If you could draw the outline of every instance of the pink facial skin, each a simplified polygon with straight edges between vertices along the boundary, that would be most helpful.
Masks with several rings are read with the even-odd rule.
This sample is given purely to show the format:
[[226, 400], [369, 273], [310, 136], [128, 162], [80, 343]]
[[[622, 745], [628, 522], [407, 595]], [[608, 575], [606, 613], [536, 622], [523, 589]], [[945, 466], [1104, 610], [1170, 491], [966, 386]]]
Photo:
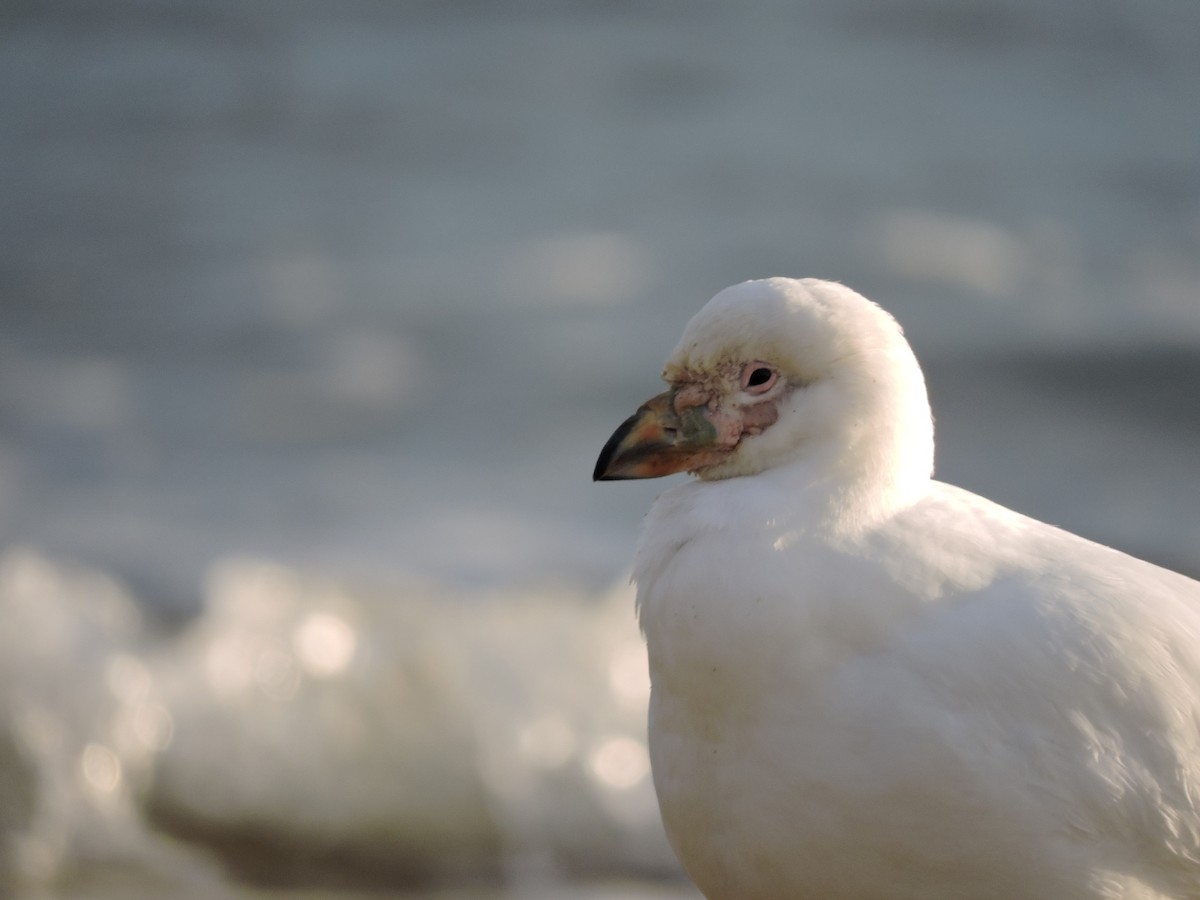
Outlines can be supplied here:
[[[738, 403], [729, 404], [729, 409], [720, 405], [721, 387], [736, 375], [741, 392], [757, 396], [769, 392], [779, 380], [779, 372], [767, 362], [754, 361], [741, 366], [734, 364], [724, 367], [718, 376], [705, 379], [686, 380], [691, 373], [684, 373], [683, 383], [675, 391], [674, 408], [678, 416], [686, 410], [702, 406], [707, 408], [707, 416], [716, 430], [716, 447], [731, 448], [737, 445], [743, 436], [759, 434], [778, 419], [778, 409], [773, 399], [745, 405]], [[764, 378], [761, 370], [770, 373]]]

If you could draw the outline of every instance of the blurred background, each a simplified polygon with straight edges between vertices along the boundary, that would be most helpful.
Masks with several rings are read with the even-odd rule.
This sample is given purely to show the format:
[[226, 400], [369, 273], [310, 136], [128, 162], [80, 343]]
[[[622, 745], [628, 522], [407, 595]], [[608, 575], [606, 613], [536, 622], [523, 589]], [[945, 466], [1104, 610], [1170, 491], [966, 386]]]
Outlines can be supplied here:
[[87, 897], [328, 896], [378, 890], [411, 897], [690, 897], [659, 829], [644, 745], [645, 663], [626, 579], [640, 517], [666, 483], [591, 484], [591, 464], [612, 429], [658, 387], [658, 370], [689, 316], [720, 288], [754, 276], [813, 275], [846, 282], [896, 314], [925, 365], [939, 431], [938, 475], [1027, 513], [1194, 575], [1200, 565], [1200, 5], [1188, 0], [806, 0], [802, 2], [311, 2], [307, 0], [8, 0], [0, 23], [0, 895]]

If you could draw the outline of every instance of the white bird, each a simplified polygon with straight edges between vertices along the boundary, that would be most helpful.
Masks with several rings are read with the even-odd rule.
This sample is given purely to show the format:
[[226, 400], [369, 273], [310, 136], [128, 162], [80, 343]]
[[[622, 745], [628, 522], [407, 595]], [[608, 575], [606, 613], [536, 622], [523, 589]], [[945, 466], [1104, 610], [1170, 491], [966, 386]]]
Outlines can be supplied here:
[[1032, 519], [932, 478], [933, 428], [922, 372], [897, 323], [878, 306], [837, 283], [779, 278], [743, 283], [719, 293], [691, 320], [663, 372], [670, 389], [649, 401], [613, 435], [597, 462], [595, 479], [641, 478], [688, 470], [699, 477], [663, 492], [647, 516], [633, 567], [652, 680], [649, 732], [653, 778], [668, 836], [685, 869], [709, 900], [1046, 898], [1200, 898], [1200, 583]]

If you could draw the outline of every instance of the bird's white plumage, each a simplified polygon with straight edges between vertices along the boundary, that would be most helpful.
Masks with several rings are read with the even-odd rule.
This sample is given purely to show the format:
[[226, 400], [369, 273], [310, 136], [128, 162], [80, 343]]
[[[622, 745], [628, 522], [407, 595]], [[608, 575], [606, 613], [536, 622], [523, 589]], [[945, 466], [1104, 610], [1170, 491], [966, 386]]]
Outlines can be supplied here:
[[[825, 282], [770, 279], [722, 291], [690, 324], [663, 374], [677, 384], [755, 359], [771, 362], [789, 383], [775, 398], [779, 417], [760, 434], [747, 434], [727, 458], [660, 496], [646, 519], [635, 563], [640, 618], [648, 643], [652, 684], [650, 739], [654, 778], [668, 834], [685, 868], [710, 900], [795, 900], [799, 898], [1200, 898], [1200, 584], [932, 480], [932, 425], [921, 373], [896, 324], [885, 312], [848, 289]], [[720, 403], [743, 403], [732, 386]]]

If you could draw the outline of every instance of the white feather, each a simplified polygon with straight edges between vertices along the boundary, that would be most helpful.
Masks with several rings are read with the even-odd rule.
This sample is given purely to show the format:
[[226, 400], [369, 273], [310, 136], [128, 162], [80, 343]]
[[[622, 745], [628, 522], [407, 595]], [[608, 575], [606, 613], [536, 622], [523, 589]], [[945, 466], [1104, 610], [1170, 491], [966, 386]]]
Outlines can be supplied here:
[[824, 282], [776, 279], [739, 285], [720, 294], [692, 320], [665, 371], [668, 380], [753, 359], [769, 359], [801, 384], [784, 402], [779, 419], [761, 435], [747, 436], [723, 468], [663, 493], [647, 516], [635, 563], [640, 620], [648, 642], [652, 684], [650, 739], [655, 784], [668, 834], [685, 868], [710, 900], [790, 900], [794, 898], [1200, 898], [1200, 583], [1014, 513], [963, 490], [931, 480], [932, 424], [920, 369], [892, 317], [846, 288]]

